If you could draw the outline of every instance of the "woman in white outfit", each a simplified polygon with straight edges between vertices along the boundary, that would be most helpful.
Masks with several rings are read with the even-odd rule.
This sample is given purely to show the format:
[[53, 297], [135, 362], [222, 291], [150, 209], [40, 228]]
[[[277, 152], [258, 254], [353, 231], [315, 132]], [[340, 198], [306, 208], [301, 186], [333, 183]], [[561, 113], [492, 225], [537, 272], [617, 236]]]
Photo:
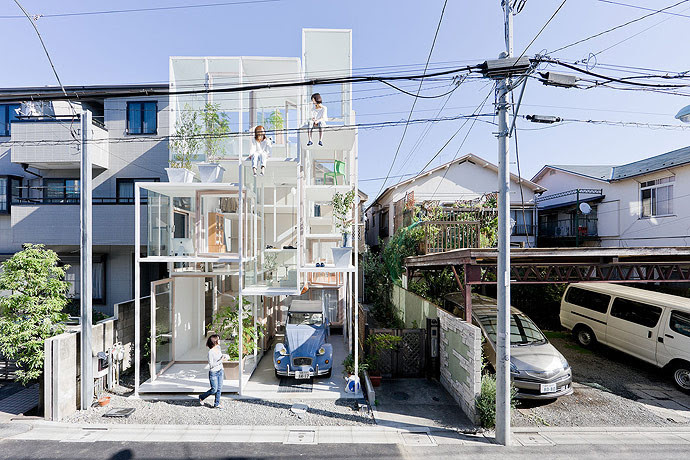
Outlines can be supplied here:
[[308, 129], [308, 140], [307, 146], [311, 146], [313, 144], [312, 139], [312, 133], [314, 128], [318, 128], [319, 134], [319, 140], [318, 144], [322, 146], [323, 129], [326, 125], [326, 122], [328, 118], [327, 109], [322, 103], [322, 98], [319, 93], [314, 93], [311, 98], [311, 101], [315, 104], [311, 111], [311, 118]]
[[250, 154], [252, 158], [253, 175], [257, 176], [257, 169], [260, 165], [260, 172], [263, 177], [266, 163], [271, 153], [271, 141], [266, 137], [264, 127], [260, 125], [255, 128], [253, 137], [250, 142]]

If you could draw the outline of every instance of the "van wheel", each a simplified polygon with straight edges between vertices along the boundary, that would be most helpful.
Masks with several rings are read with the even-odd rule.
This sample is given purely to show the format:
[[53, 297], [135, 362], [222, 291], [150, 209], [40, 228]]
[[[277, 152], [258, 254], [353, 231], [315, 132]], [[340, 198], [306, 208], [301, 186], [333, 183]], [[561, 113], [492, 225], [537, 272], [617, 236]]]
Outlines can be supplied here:
[[674, 383], [678, 388], [686, 392], [690, 392], [690, 363], [686, 362], [680, 362], [672, 367], [672, 375]]
[[574, 331], [574, 335], [576, 340], [578, 344], [586, 348], [591, 348], [596, 344], [597, 340], [595, 335], [593, 331], [589, 327], [585, 326], [578, 326]]

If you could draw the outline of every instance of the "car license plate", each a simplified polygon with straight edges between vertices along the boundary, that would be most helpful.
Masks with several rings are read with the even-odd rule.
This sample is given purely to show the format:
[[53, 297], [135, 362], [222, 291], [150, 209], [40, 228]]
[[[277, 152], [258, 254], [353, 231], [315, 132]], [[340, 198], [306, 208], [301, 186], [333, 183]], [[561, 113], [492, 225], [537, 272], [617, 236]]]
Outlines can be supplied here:
[[557, 391], [557, 387], [556, 383], [551, 383], [553, 384], [541, 384], [540, 387], [540, 392], [543, 393], [553, 393]]
[[310, 372], [308, 371], [296, 371], [295, 374], [295, 379], [309, 379], [310, 377]]

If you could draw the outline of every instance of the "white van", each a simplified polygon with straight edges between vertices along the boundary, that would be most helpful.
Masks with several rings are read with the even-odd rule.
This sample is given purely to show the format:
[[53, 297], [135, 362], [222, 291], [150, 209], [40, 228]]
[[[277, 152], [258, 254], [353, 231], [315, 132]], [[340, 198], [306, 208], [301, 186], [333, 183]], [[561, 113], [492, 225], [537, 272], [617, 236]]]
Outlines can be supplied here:
[[562, 326], [573, 331], [575, 338], [580, 345], [587, 347], [599, 342], [671, 371], [674, 383], [683, 390], [690, 391], [690, 299], [682, 297], [608, 283], [578, 283], [569, 285], [561, 301], [560, 320]]

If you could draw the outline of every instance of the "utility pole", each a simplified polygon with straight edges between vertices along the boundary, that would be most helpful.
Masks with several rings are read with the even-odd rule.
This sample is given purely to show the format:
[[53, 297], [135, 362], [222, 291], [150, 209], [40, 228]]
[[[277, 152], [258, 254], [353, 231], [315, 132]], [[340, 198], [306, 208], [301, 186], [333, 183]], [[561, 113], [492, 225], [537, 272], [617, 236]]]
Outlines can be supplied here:
[[[511, 383], [510, 376], [510, 196], [508, 105], [508, 94], [510, 90], [510, 79], [508, 74], [497, 82], [498, 144], [498, 162], [499, 166], [498, 183], [498, 237], [497, 280], [497, 322], [496, 391], [496, 441], [505, 446], [511, 445], [510, 416]], [[501, 0], [504, 11], [505, 38], [506, 52], [500, 54], [503, 59], [513, 57], [513, 15], [509, 0]]]
[[80, 259], [81, 287], [80, 291], [81, 329], [80, 347], [81, 357], [81, 409], [85, 410], [91, 407], [94, 391], [92, 345], [92, 163], [88, 143], [88, 139], [92, 123], [92, 113], [85, 109], [81, 114], [81, 140], [80, 205], [81, 226]]

